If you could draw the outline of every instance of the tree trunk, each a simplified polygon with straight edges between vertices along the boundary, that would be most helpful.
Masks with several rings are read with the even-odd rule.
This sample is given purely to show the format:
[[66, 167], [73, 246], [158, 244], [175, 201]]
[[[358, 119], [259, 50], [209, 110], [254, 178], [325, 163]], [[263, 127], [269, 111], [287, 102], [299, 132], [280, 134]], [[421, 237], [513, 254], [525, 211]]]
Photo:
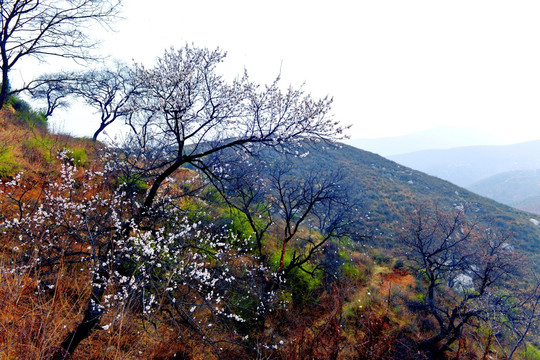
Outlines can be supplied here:
[[444, 356], [445, 349], [440, 343], [447, 335], [442, 332], [432, 337], [424, 340], [423, 340], [418, 343], [418, 347], [422, 350], [426, 352], [430, 360], [441, 360], [446, 359], [445, 354]]
[[99, 128], [98, 129], [94, 134], [92, 138], [92, 140], [94, 143], [97, 142], [97, 138], [100, 133], [105, 129], [106, 125], [103, 123], [101, 123]]
[[101, 305], [103, 298], [110, 276], [110, 272], [101, 266], [94, 276], [93, 283], [94, 285], [84, 315], [82, 322], [78, 324], [75, 330], [69, 333], [65, 339], [61, 344], [61, 349], [55, 352], [52, 359], [55, 360], [62, 360], [68, 358], [76, 349], [80, 342], [89, 337], [91, 333], [95, 330], [99, 323], [103, 314], [103, 309]]
[[1, 87], [0, 92], [0, 110], [7, 101], [9, 97], [9, 84], [8, 71], [7, 66], [3, 66], [2, 71]]

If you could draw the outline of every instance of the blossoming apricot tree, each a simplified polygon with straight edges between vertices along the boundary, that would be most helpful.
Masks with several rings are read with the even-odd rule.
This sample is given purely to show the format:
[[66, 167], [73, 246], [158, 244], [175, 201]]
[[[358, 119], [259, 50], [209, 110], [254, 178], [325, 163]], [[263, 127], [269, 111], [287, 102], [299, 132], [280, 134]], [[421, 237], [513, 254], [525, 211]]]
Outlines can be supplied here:
[[[102, 171], [77, 170], [64, 153], [62, 172], [40, 184], [28, 185], [18, 177], [2, 186], [2, 200], [10, 210], [2, 219], [2, 229], [22, 249], [15, 269], [30, 269], [45, 281], [62, 263], [87, 269], [91, 291], [83, 319], [67, 336], [53, 357], [60, 359], [71, 352], [97, 328], [106, 309], [138, 308], [149, 317], [156, 308], [166, 312], [179, 325], [191, 330], [212, 346], [212, 341], [197, 314], [198, 307], [205, 307], [219, 319], [243, 322], [228, 299], [249, 290], [250, 276], [261, 271], [263, 264], [251, 260], [250, 243], [241, 239], [231, 241], [232, 235], [225, 229], [194, 221], [182, 211], [179, 199], [185, 195], [181, 184], [173, 184], [175, 171], [188, 165], [209, 177], [227, 176], [214, 162], [209, 163], [210, 156], [229, 149], [239, 156], [256, 153], [260, 148], [269, 148], [287, 152], [289, 144], [305, 140], [330, 141], [342, 138], [345, 128], [328, 116], [332, 99], [315, 100], [298, 89], [281, 90], [278, 79], [266, 87], [252, 82], [246, 74], [229, 83], [215, 70], [224, 57], [224, 52], [186, 46], [181, 50], [168, 50], [152, 69], [136, 64], [131, 74], [138, 90], [122, 107], [128, 128], [121, 141], [110, 149], [111, 155], [105, 157]], [[27, 197], [29, 191], [37, 192], [36, 197]], [[234, 242], [234, 253], [247, 256], [231, 256]]]

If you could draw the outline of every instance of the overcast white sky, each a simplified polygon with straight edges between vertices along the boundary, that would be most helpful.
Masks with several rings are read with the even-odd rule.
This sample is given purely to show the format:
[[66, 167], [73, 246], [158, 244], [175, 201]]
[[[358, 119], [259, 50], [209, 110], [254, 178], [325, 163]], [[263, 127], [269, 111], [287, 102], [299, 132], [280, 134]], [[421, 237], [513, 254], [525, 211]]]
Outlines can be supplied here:
[[[284, 84], [304, 85], [304, 89], [316, 96], [332, 95], [335, 99], [333, 111], [335, 117], [345, 123], [352, 124], [351, 137], [356, 138], [395, 136], [433, 127], [450, 125], [492, 130], [512, 142], [540, 139], [540, 1], [411, 0], [333, 1], [276, 0], [270, 1], [246, 0], [152, 0], [124, 0], [123, 20], [114, 25], [116, 33], [107, 35], [102, 48], [113, 56], [129, 62], [133, 60], [150, 65], [168, 46], [181, 47], [187, 42], [200, 46], [219, 47], [228, 52], [224, 71], [231, 74], [241, 73], [245, 66], [256, 81], [269, 82], [281, 71]], [[95, 126], [65, 121], [63, 129], [79, 135]]]

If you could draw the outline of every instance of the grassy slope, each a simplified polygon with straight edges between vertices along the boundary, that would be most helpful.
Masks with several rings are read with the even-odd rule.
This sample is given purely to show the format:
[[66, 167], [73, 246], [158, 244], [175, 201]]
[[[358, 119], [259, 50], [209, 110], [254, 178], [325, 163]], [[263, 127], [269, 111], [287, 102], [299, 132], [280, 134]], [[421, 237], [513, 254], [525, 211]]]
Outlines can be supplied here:
[[[339, 359], [368, 358], [387, 358], [395, 354], [401, 358], [408, 354], [413, 358], [413, 341], [419, 331], [413, 317], [401, 300], [415, 295], [415, 281], [407, 272], [392, 271], [392, 259], [381, 256], [379, 261], [367, 248], [358, 246], [360, 250], [344, 252], [343, 259], [349, 266], [343, 270], [343, 275], [335, 285], [318, 290], [315, 300], [311, 300], [302, 307], [291, 307], [287, 313], [276, 312], [268, 321], [263, 332], [255, 334], [255, 341], [280, 344], [282, 339], [285, 344], [276, 350], [262, 349], [261, 354], [277, 359], [330, 358], [326, 348], [335, 343], [339, 343]], [[379, 239], [390, 239], [386, 230], [399, 223], [406, 209], [419, 199], [430, 199], [450, 207], [465, 201], [478, 203], [483, 210], [518, 223], [523, 220], [527, 224], [528, 215], [474, 195], [443, 181], [403, 167], [371, 153], [344, 146], [344, 148], [324, 151], [319, 147], [311, 150], [311, 155], [303, 159], [295, 159], [298, 171], [304, 171], [319, 165], [330, 168], [345, 168], [356, 196], [363, 204], [363, 209], [380, 228]], [[3, 311], [4, 331], [0, 341], [0, 357], [32, 359], [42, 358], [50, 348], [61, 341], [65, 333], [81, 316], [80, 312], [87, 300], [87, 280], [83, 275], [59, 277], [54, 293], [48, 297], [38, 298], [34, 295], [35, 284], [23, 282], [30, 279], [1, 273], [0, 290]], [[136, 314], [125, 313], [113, 332], [98, 331], [81, 345], [73, 359], [99, 358], [104, 359], [131, 358], [135, 359], [152, 358], [158, 359], [173, 358], [177, 352], [186, 352], [186, 358], [197, 359], [213, 358], [206, 348], [187, 335], [180, 339], [175, 329], [162, 322], [143, 331], [142, 323]], [[0, 116], [0, 144], [11, 148], [10, 152], [17, 171], [29, 171], [36, 176], [47, 171], [56, 171], [57, 162], [47, 160], [47, 154], [66, 146], [72, 148], [85, 147], [90, 159], [90, 166], [94, 166], [93, 144], [87, 140], [49, 134], [45, 131], [17, 125], [16, 113], [4, 109]], [[226, 358], [253, 359], [253, 354], [232, 353]], [[52, 139], [47, 141], [27, 142], [32, 139]]]
[[308, 171], [319, 166], [330, 169], [343, 169], [347, 177], [351, 191], [360, 203], [366, 219], [378, 230], [374, 233], [376, 240], [387, 245], [392, 245], [392, 233], [405, 217], [407, 211], [420, 201], [436, 202], [442, 208], [451, 209], [463, 204], [467, 204], [472, 214], [484, 220], [492, 219], [496, 225], [503, 229], [511, 231], [524, 250], [532, 254], [540, 254], [540, 229], [529, 220], [532, 218], [540, 220], [538, 216], [518, 210], [483, 197], [443, 180], [403, 166], [375, 154], [346, 145], [336, 148], [328, 148], [319, 144], [311, 147], [309, 157], [291, 159], [298, 171]]
[[19, 172], [32, 173], [36, 175], [42, 174], [59, 169], [59, 164], [56, 158], [59, 151], [67, 149], [76, 160], [76, 165], [85, 165], [91, 162], [96, 156], [96, 146], [91, 139], [81, 138], [76, 138], [66, 135], [52, 134], [41, 124], [36, 124], [7, 105], [0, 112], [0, 178], [10, 178]]

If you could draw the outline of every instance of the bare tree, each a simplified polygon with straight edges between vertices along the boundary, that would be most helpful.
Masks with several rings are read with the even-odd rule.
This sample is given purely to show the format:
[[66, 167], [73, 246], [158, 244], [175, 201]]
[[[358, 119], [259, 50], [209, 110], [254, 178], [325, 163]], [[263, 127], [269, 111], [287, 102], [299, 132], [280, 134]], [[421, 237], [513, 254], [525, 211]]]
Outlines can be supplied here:
[[26, 86], [26, 90], [36, 99], [46, 103], [46, 116], [50, 116], [58, 107], [65, 107], [69, 105], [68, 98], [78, 97], [99, 113], [100, 123], [92, 138], [94, 143], [107, 126], [119, 119], [126, 118], [131, 114], [130, 99], [137, 94], [138, 88], [132, 69], [123, 64], [117, 62], [110, 68], [92, 69], [85, 72], [62, 72], [42, 75], [37, 79], [32, 81]]
[[[277, 268], [277, 275], [286, 276], [294, 269], [306, 270], [302, 266], [314, 259], [315, 255], [321, 252], [330, 240], [337, 240], [351, 234], [351, 224], [359, 219], [354, 218], [353, 204], [351, 200], [341, 171], [329, 171], [321, 167], [313, 169], [306, 173], [296, 172], [291, 157], [274, 153], [275, 159], [266, 154], [262, 156], [260, 154], [238, 161], [230, 157], [226, 158], [221, 157], [215, 166], [219, 167], [221, 172], [216, 176], [212, 173], [209, 178], [229, 206], [244, 215], [252, 234], [260, 261], [265, 263], [269, 256], [268, 249], [264, 249], [264, 241], [269, 231], [278, 234], [279, 254], [279, 264]], [[288, 251], [292, 255], [286, 258]], [[267, 157], [268, 161], [259, 158]]]
[[513, 336], [514, 342], [511, 347], [507, 357], [510, 360], [528, 336], [531, 331], [538, 331], [538, 326], [540, 318], [540, 279], [535, 275], [536, 284], [533, 285], [529, 291], [518, 294], [518, 301], [513, 301], [509, 309], [505, 309], [504, 314], [508, 314], [505, 324], [509, 329]]
[[[348, 195], [342, 183], [342, 175], [338, 172], [328, 172], [322, 169], [315, 169], [306, 174], [300, 175], [292, 172], [292, 165], [281, 163], [276, 166], [270, 174], [271, 184], [273, 188], [272, 206], [281, 216], [282, 224], [281, 228], [282, 234], [280, 238], [281, 244], [278, 272], [282, 272], [286, 277], [295, 267], [304, 271], [308, 271], [302, 267], [313, 258], [314, 254], [318, 253], [331, 238], [338, 239], [348, 234], [347, 230], [351, 220], [351, 208]], [[311, 230], [308, 234], [302, 235], [298, 232], [304, 224]], [[287, 251], [292, 251], [289, 262], [285, 260]]]
[[69, 105], [68, 97], [72, 94], [72, 89], [78, 80], [75, 73], [65, 72], [61, 73], [56, 73], [43, 75], [32, 81], [26, 86], [26, 89], [34, 99], [36, 99], [45, 103], [45, 108], [44, 112], [46, 117], [50, 117], [57, 108], [67, 108]]
[[[268, 231], [273, 229], [280, 234], [280, 253], [278, 271], [286, 275], [296, 268], [300, 268], [314, 257], [331, 238], [338, 239], [349, 234], [354, 216], [353, 206], [341, 171], [329, 171], [321, 167], [313, 169], [306, 173], [296, 172], [290, 157], [274, 153], [275, 159], [266, 155], [257, 154], [241, 159], [235, 159], [235, 155], [227, 157], [220, 155], [213, 157], [214, 162], [208, 177], [219, 192], [227, 205], [243, 214], [253, 234], [258, 255], [261, 261], [266, 261], [269, 257], [262, 245]], [[288, 263], [285, 259], [286, 252], [292, 249], [293, 253]], [[311, 231], [307, 235], [298, 233], [303, 226]]]
[[87, 30], [94, 24], [106, 24], [117, 15], [121, 0], [1, 0], [0, 23], [1, 27], [0, 38], [0, 65], [2, 72], [0, 96], [0, 106], [6, 102], [10, 94], [20, 92], [22, 89], [10, 89], [9, 72], [22, 59], [29, 57], [44, 59], [51, 56], [83, 60], [92, 59], [89, 50], [95, 47], [96, 42], [91, 39]]
[[135, 81], [131, 69], [124, 65], [117, 63], [113, 69], [105, 68], [98, 70], [91, 70], [85, 73], [79, 74], [78, 78], [71, 88], [72, 94], [80, 97], [89, 105], [98, 111], [100, 118], [100, 124], [93, 136], [93, 141], [97, 141], [97, 138], [104, 129], [118, 119], [128, 117], [131, 111], [130, 107], [127, 106], [131, 97], [136, 95], [138, 86]]
[[[302, 172], [295, 169], [292, 155], [264, 151], [249, 156], [231, 151], [212, 156], [212, 172], [207, 176], [223, 200], [230, 208], [243, 233], [249, 236], [261, 268], [254, 280], [253, 288], [261, 301], [256, 317], [259, 326], [263, 326], [276, 294], [283, 282], [301, 272], [314, 276], [324, 273], [332, 281], [339, 270], [340, 261], [333, 256], [337, 251], [337, 245], [341, 239], [351, 235], [353, 225], [358, 221], [341, 171], [332, 171], [319, 167], [307, 172]], [[307, 144], [302, 144], [305, 155]], [[297, 145], [288, 150], [300, 149]]]
[[409, 214], [409, 220], [403, 227], [400, 238], [413, 269], [421, 275], [425, 286], [425, 301], [411, 304], [412, 308], [425, 312], [434, 318], [438, 326], [437, 332], [419, 342], [419, 347], [433, 354], [446, 351], [454, 342], [460, 338], [465, 327], [475, 321], [485, 319], [490, 309], [486, 306], [487, 298], [492, 299], [494, 290], [511, 276], [516, 274], [518, 258], [511, 243], [511, 237], [507, 234], [500, 234], [490, 227], [481, 227], [466, 219], [464, 207], [449, 213], [423, 204]]
[[524, 272], [533, 273], [532, 279], [525, 277], [525, 281], [515, 281], [505, 287], [505, 291], [496, 295], [492, 294], [485, 303], [485, 307], [489, 310], [486, 315], [484, 320], [487, 325], [489, 330], [487, 344], [485, 345], [484, 358], [486, 358], [492, 345], [498, 345], [505, 358], [509, 360], [513, 358], [519, 348], [524, 345], [527, 339], [532, 334], [537, 332], [540, 316], [540, 280], [536, 274], [534, 269], [529, 269], [527, 264], [519, 264], [526, 269]]
[[276, 209], [272, 209], [271, 199], [270, 180], [266, 175], [268, 166], [266, 162], [255, 157], [253, 158], [247, 157], [238, 159], [235, 155], [229, 156], [225, 154], [215, 154], [212, 159], [214, 171], [208, 178], [229, 207], [238, 211], [244, 215], [252, 234], [258, 256], [261, 263], [267, 262], [267, 255], [263, 249], [263, 243], [276, 215]]

